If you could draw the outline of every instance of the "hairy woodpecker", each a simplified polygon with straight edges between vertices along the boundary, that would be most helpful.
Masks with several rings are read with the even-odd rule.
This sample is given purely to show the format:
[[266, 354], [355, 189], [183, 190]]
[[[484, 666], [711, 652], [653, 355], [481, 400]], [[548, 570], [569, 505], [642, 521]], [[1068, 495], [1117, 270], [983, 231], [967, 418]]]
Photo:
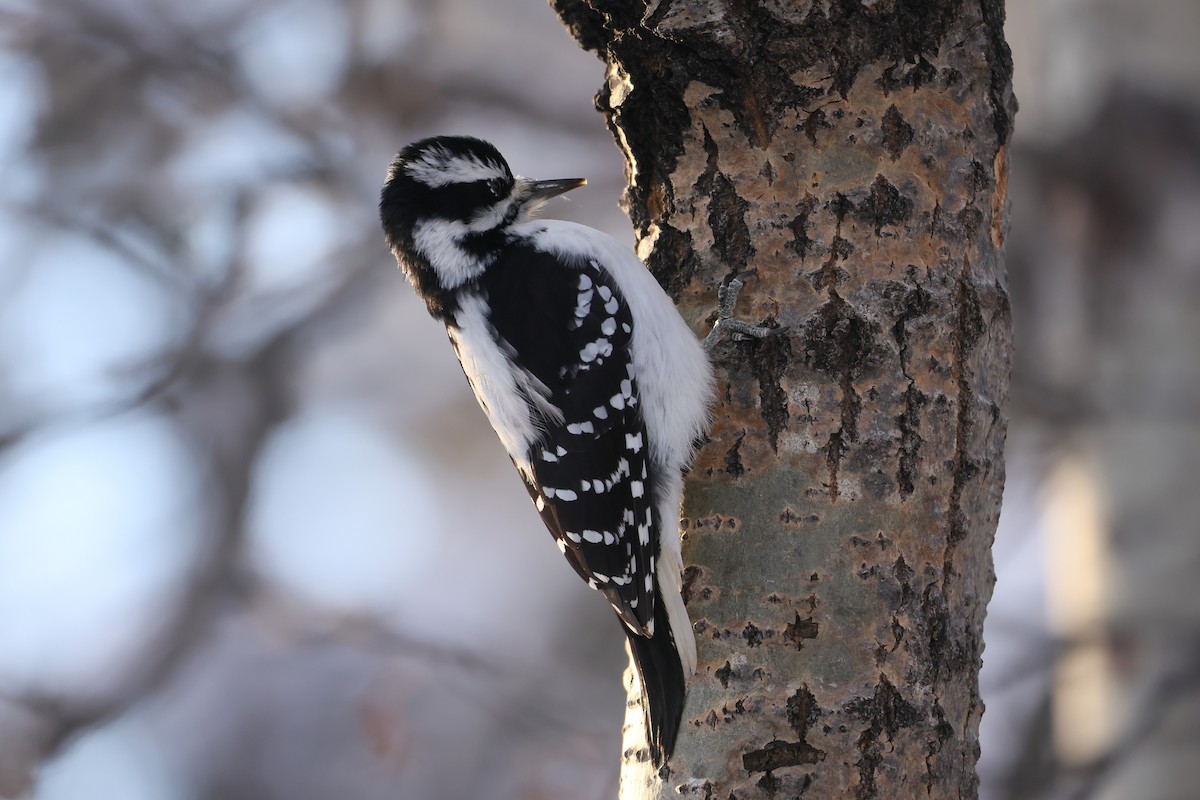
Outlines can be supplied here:
[[644, 691], [650, 752], [657, 767], [669, 759], [679, 727], [687, 681], [697, 666], [694, 636], [681, 595], [681, 553], [677, 525], [685, 471], [707, 423], [714, 382], [707, 354], [665, 293], [633, 252], [597, 230], [567, 221], [529, 219], [531, 212], [548, 199], [585, 184], [584, 179], [530, 180], [515, 175], [494, 146], [476, 138], [442, 136], [418, 141], [403, 149], [391, 163], [380, 201], [381, 222], [393, 254], [434, 317], [443, 322], [474, 394], [524, 481], [542, 519], [576, 573], [608, 599], [623, 624]]

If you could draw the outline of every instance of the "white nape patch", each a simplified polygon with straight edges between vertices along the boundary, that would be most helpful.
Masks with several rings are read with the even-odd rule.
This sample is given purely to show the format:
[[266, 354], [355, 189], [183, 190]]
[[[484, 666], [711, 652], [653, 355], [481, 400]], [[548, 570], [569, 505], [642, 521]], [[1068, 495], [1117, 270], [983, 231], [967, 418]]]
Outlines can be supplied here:
[[421, 158], [407, 164], [404, 169], [414, 179], [431, 188], [443, 187], [455, 183], [465, 183], [495, 179], [508, 179], [508, 174], [500, 165], [471, 156], [452, 153], [443, 147], [431, 147], [424, 152]]
[[629, 434], [625, 434], [625, 445], [626, 449], [635, 453], [639, 453], [644, 445], [641, 432], [638, 433], [633, 435]]
[[472, 233], [485, 233], [501, 226], [510, 213], [515, 200], [506, 197], [493, 205], [479, 211], [465, 227]]
[[493, 258], [480, 258], [462, 248], [462, 241], [472, 230], [460, 221], [432, 218], [419, 221], [413, 228], [413, 240], [415, 249], [426, 259], [435, 271], [442, 286], [447, 289], [454, 289], [479, 276], [492, 262]]

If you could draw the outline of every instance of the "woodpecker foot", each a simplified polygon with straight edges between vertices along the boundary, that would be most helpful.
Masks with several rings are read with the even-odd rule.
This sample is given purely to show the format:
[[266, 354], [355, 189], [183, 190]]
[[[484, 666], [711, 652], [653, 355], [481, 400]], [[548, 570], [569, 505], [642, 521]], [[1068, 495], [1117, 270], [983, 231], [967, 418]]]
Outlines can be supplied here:
[[752, 339], [760, 339], [782, 332], [784, 328], [771, 328], [736, 319], [733, 315], [738, 297], [748, 277], [756, 275], [756, 270], [748, 270], [726, 279], [717, 289], [717, 319], [703, 343], [706, 350], [712, 351], [721, 338], [727, 335], [734, 341], [744, 341]]

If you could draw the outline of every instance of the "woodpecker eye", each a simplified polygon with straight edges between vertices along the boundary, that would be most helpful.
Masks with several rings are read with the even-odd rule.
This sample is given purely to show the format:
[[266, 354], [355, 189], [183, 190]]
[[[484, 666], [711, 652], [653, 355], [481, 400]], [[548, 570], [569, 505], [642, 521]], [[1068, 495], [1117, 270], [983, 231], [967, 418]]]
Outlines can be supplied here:
[[504, 180], [497, 178], [487, 181], [486, 185], [489, 192], [493, 198], [498, 199], [501, 197], [504, 191]]

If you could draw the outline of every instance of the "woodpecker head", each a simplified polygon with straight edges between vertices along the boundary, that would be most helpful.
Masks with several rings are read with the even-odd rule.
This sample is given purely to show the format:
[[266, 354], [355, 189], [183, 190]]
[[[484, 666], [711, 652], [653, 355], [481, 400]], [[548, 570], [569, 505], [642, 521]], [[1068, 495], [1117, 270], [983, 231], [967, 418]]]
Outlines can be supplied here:
[[550, 198], [586, 183], [585, 179], [531, 180], [513, 175], [503, 156], [489, 143], [472, 137], [442, 136], [422, 140], [405, 147], [391, 163], [380, 201], [380, 218], [392, 252], [436, 315], [433, 295], [448, 293], [479, 276], [494, 260], [506, 241], [506, 230]]

